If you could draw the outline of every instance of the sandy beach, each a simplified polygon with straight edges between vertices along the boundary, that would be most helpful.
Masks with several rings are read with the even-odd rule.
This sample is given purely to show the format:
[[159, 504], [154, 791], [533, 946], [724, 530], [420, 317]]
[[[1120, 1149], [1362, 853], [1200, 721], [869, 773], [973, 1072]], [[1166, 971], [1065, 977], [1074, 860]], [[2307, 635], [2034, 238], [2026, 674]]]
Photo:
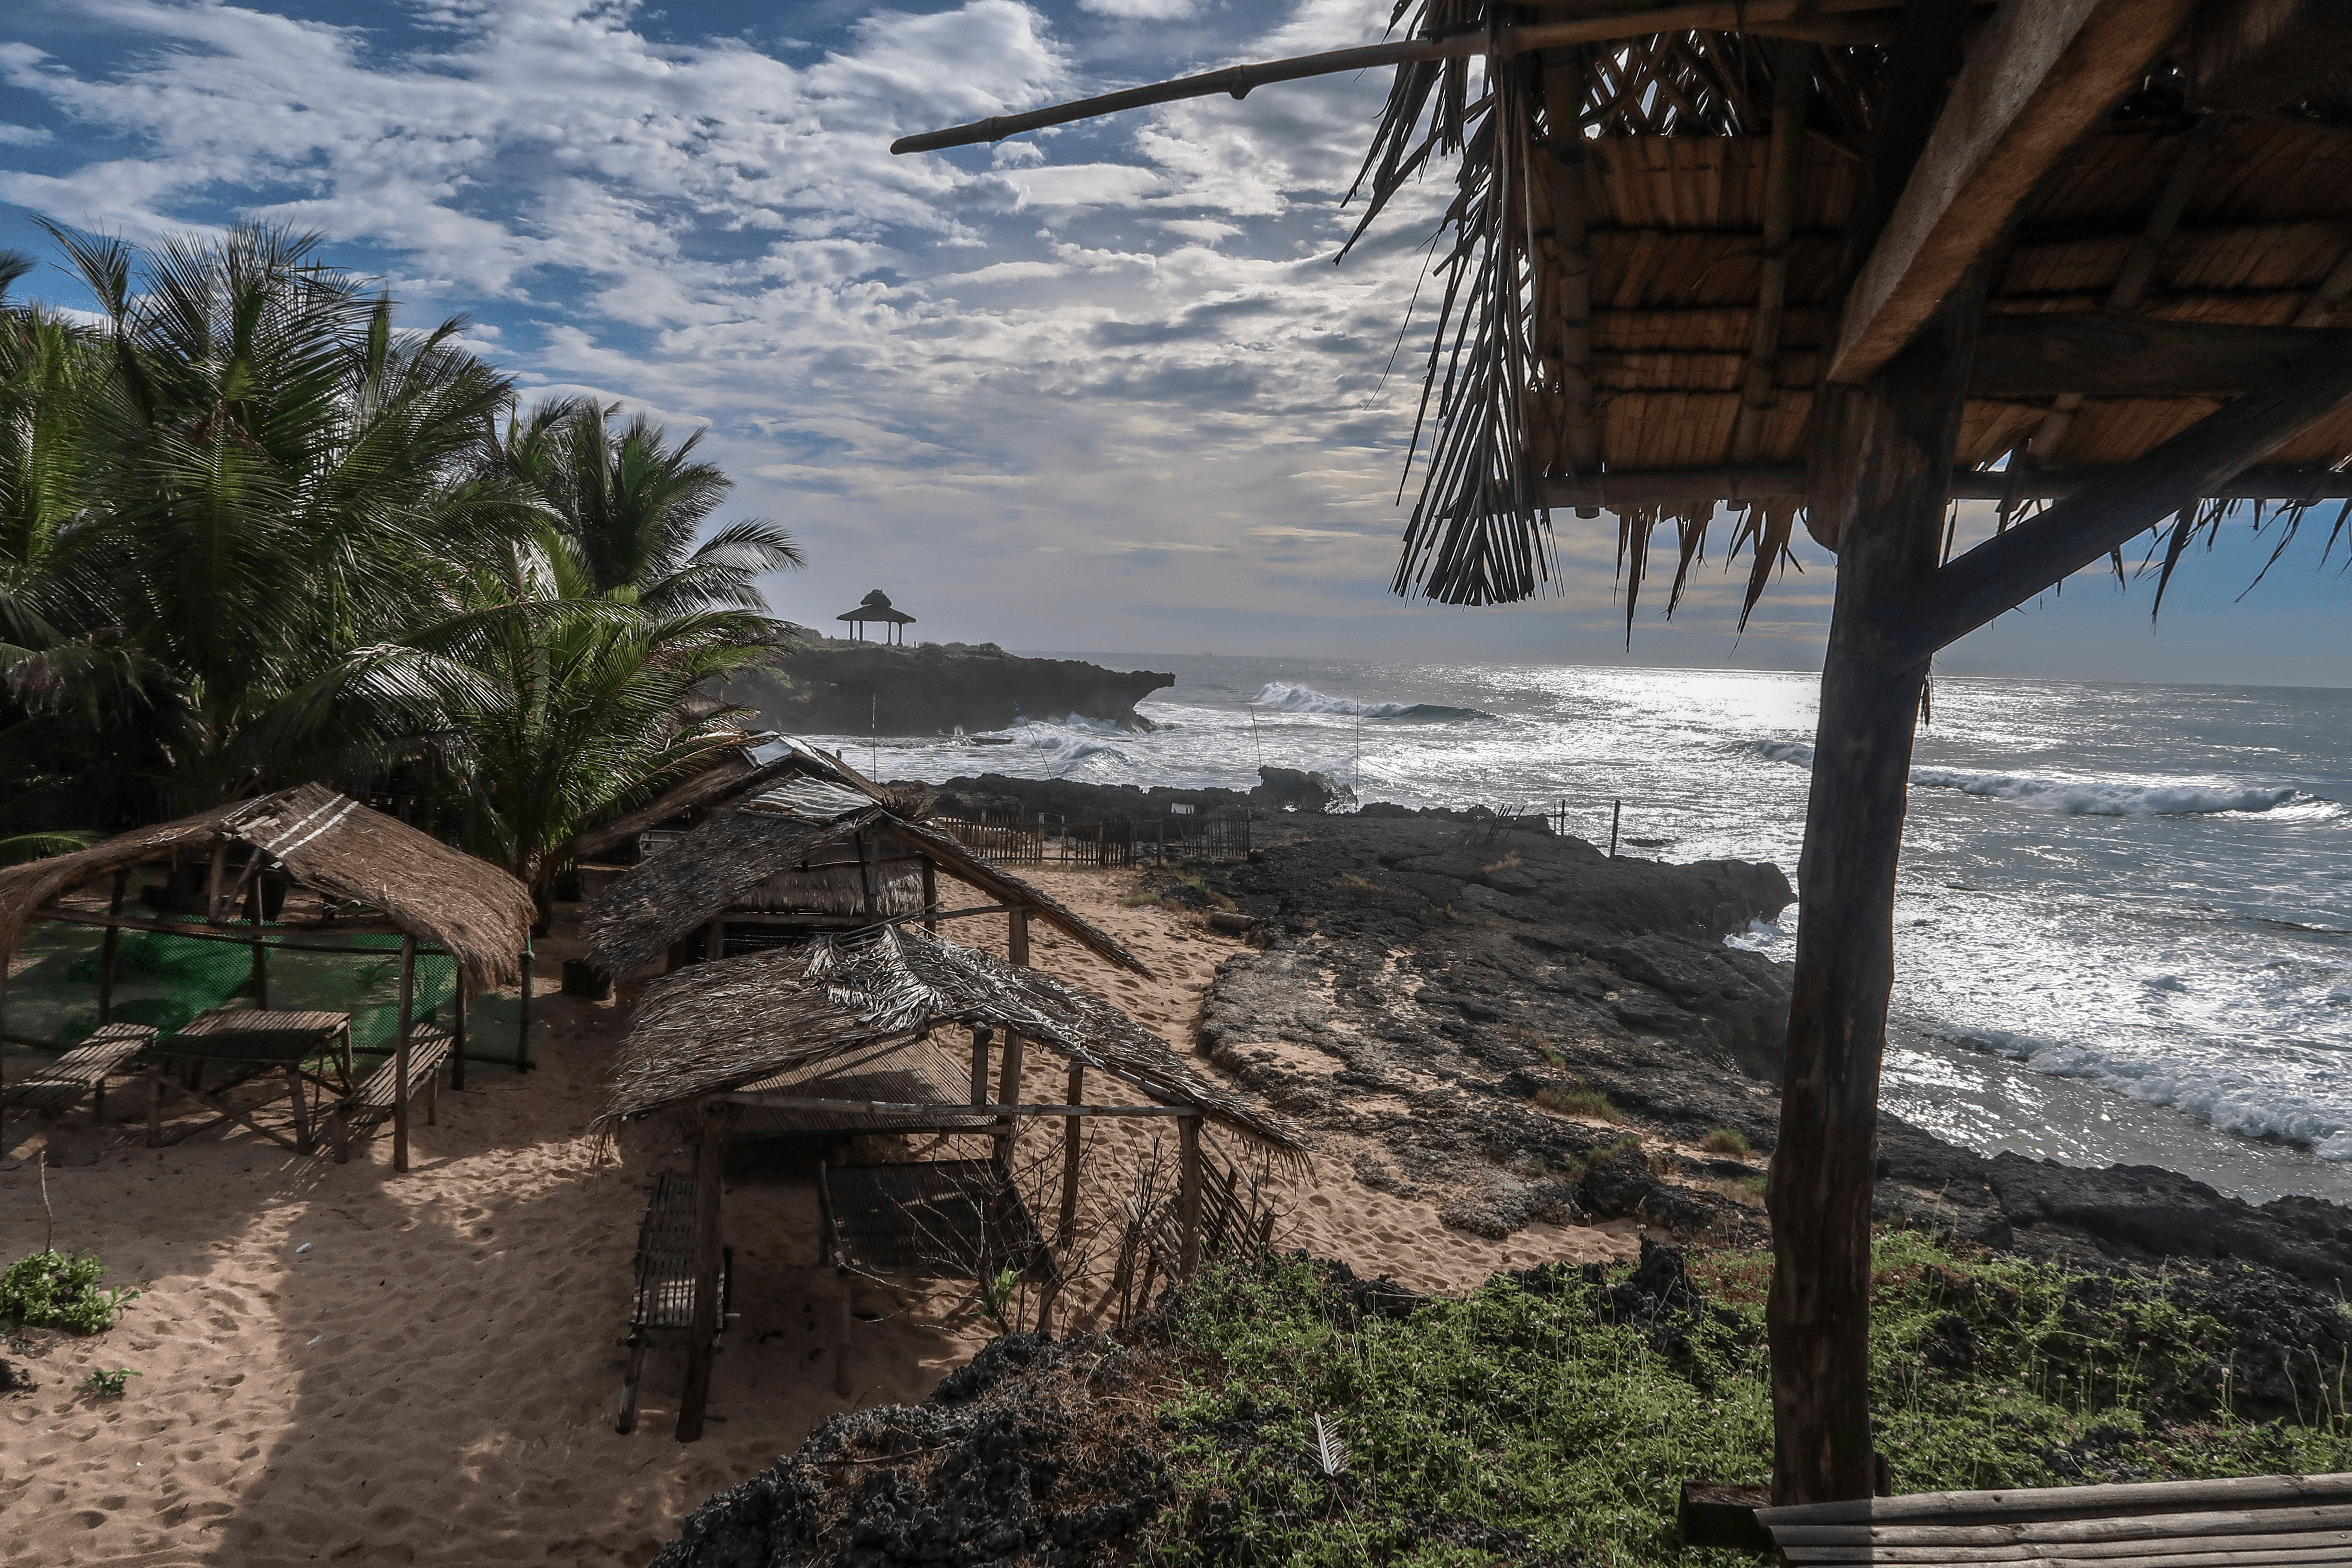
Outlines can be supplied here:
[[[730, 1184], [727, 1215], [740, 1315], [722, 1344], [705, 1440], [683, 1447], [670, 1437], [683, 1357], [669, 1344], [650, 1358], [636, 1432], [614, 1432], [631, 1256], [651, 1173], [686, 1159], [674, 1128], [658, 1123], [628, 1129], [602, 1160], [587, 1131], [625, 1017], [617, 1006], [554, 994], [562, 960], [576, 951], [566, 919], [541, 947], [532, 1073], [477, 1068], [466, 1093], [443, 1092], [437, 1126], [415, 1128], [414, 1169], [398, 1176], [381, 1137], [346, 1165], [291, 1155], [238, 1128], [151, 1152], [124, 1095], [97, 1128], [84, 1108], [50, 1127], [12, 1121], [0, 1180], [0, 1254], [14, 1259], [44, 1243], [102, 1256], [111, 1283], [142, 1290], [110, 1333], [89, 1339], [28, 1330], [0, 1350], [38, 1389], [0, 1396], [0, 1560], [11, 1564], [643, 1563], [710, 1493], [758, 1472], [837, 1411], [917, 1399], [992, 1334], [963, 1287], [857, 1286], [849, 1399], [833, 1394], [832, 1277], [817, 1264], [814, 1184], [800, 1175], [748, 1175]], [[1535, 1226], [1494, 1242], [1441, 1225], [1435, 1206], [1366, 1188], [1328, 1154], [1306, 1174], [1275, 1174], [1280, 1242], [1426, 1291], [1464, 1292], [1496, 1268], [1632, 1256], [1633, 1226]], [[1156, 980], [1119, 973], [1049, 931], [1035, 942], [1036, 963], [1107, 994], [1190, 1057], [1207, 983], [1239, 943], [1184, 912], [1133, 900], [1131, 873], [1045, 868], [1034, 879], [1145, 957]], [[1090, 1202], [1114, 1200], [1150, 1146], [1146, 1123], [1107, 1121], [1089, 1169]], [[124, 1398], [98, 1398], [75, 1386], [93, 1369], [135, 1370]], [[953, 928], [959, 939], [1002, 947], [1000, 922], [979, 919]]]

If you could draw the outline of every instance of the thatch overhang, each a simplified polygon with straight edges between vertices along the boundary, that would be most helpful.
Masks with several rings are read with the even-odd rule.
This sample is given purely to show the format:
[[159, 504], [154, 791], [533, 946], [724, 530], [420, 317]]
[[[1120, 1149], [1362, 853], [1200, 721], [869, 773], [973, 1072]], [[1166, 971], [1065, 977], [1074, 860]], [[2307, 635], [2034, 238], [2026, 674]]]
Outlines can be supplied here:
[[816, 852], [868, 837], [878, 850], [929, 861], [936, 869], [1013, 908], [1025, 909], [1093, 953], [1120, 967], [1149, 976], [1149, 967], [1108, 933], [1019, 877], [989, 864], [948, 836], [872, 801], [874, 787], [824, 758], [826, 768], [769, 782], [765, 789], [713, 816], [677, 842], [629, 870], [601, 896], [583, 918], [592, 962], [614, 975], [629, 974], [656, 962], [672, 944], [740, 907], [749, 891], [779, 874], [806, 869]]
[[985, 1026], [1046, 1045], [1070, 1059], [1118, 1079], [1161, 1105], [1197, 1108], [1205, 1118], [1283, 1157], [1304, 1157], [1305, 1135], [1289, 1121], [1207, 1078], [1115, 1005], [1065, 982], [912, 929], [887, 927], [854, 940], [820, 939], [809, 944], [696, 965], [650, 984], [639, 1004], [634, 1028], [617, 1054], [611, 1093], [594, 1125], [607, 1132], [620, 1122], [746, 1087], [786, 1070], [950, 1025]]
[[528, 889], [510, 874], [320, 784], [310, 784], [121, 835], [82, 850], [0, 869], [0, 957], [14, 952], [45, 904], [116, 872], [172, 862], [196, 863], [223, 845], [247, 849], [297, 884], [332, 898], [380, 910], [392, 927], [448, 952], [477, 993], [516, 981], [536, 912]]
[[592, 860], [627, 844], [641, 833], [695, 810], [711, 811], [734, 804], [791, 773], [814, 773], [859, 790], [877, 804], [891, 804], [891, 797], [835, 758], [794, 737], [770, 734], [751, 737], [708, 766], [670, 787], [646, 805], [577, 837], [571, 847], [575, 859]]

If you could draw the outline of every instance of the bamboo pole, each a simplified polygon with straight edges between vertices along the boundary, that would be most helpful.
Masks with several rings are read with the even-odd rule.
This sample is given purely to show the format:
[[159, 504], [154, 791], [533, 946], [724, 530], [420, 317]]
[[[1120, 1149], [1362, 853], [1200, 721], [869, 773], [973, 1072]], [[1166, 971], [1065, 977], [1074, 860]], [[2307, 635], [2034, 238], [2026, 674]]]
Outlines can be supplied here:
[[521, 957], [521, 966], [518, 1034], [517, 1064], [520, 1070], [530, 1070], [532, 1066], [530, 1033], [531, 1022], [534, 981], [533, 965], [535, 955], [528, 942]]
[[706, 1100], [701, 1106], [695, 1148], [695, 1292], [686, 1380], [675, 1435], [679, 1443], [698, 1441], [702, 1435], [718, 1336], [721, 1329], [719, 1293], [723, 1264], [723, 1170], [728, 1139], [737, 1110], [725, 1102]]
[[263, 891], [260, 879], [256, 875], [248, 884], [246, 900], [247, 919], [255, 936], [251, 948], [251, 963], [248, 984], [257, 1008], [266, 1011], [268, 1007], [268, 946], [260, 935], [264, 921]]
[[971, 1031], [971, 1105], [985, 1106], [989, 1101], [989, 1056], [993, 1032], [990, 1025], [972, 1025]]
[[937, 930], [939, 903], [936, 865], [926, 857], [920, 861], [921, 892], [924, 912], [922, 923], [926, 932], [935, 933]]
[[466, 1058], [467, 1039], [467, 1004], [469, 982], [463, 964], [459, 963], [455, 971], [452, 1027], [451, 1083], [453, 1090], [463, 1091], [466, 1085]]
[[408, 1077], [410, 1061], [415, 945], [415, 937], [404, 937], [401, 952], [394, 1056], [394, 1170], [404, 1173], [409, 1169], [408, 1121]]
[[[1007, 1030], [999, 1077], [998, 1103], [1008, 1106], [1020, 1104], [1025, 1039], [1020, 1033]], [[1020, 1124], [1018, 1118], [1002, 1119], [994, 1136], [997, 1161], [1009, 1171]]]

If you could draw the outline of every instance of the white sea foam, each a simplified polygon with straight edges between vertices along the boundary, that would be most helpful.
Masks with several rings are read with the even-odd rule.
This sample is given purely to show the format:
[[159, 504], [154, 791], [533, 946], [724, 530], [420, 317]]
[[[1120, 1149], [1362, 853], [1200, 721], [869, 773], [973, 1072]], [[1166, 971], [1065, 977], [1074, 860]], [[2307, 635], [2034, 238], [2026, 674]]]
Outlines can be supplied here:
[[[2228, 783], [2147, 783], [2115, 780], [2066, 781], [1936, 767], [1915, 767], [1909, 774], [1913, 785], [1950, 789], [1979, 797], [2005, 800], [2074, 816], [2154, 816], [2287, 812], [2298, 819], [2332, 820], [2347, 815], [2339, 804], [2299, 793], [2292, 787]], [[1794, 742], [1759, 741], [1749, 742], [1751, 749], [1769, 759], [1810, 767], [1814, 754], [1812, 746]]]
[[2276, 1139], [2309, 1147], [2324, 1159], [2352, 1161], [2352, 1131], [2342, 1110], [2303, 1098], [2288, 1084], [2260, 1079], [2234, 1067], [2213, 1062], [2172, 1060], [2110, 1049], [2097, 1045], [2047, 1040], [2019, 1032], [1992, 1028], [1938, 1031], [1937, 1037], [1958, 1045], [1993, 1051], [2052, 1076], [2087, 1080], [2140, 1101], [2169, 1107], [2228, 1132], [2246, 1137]]
[[1096, 758], [1126, 763], [1122, 744], [1130, 739], [1129, 732], [1112, 724], [1082, 716], [1070, 716], [1057, 721], [1024, 722], [997, 733], [1008, 736], [1018, 748], [1047, 753], [1048, 770], [1054, 776], [1062, 776]]
[[1269, 707], [1281, 711], [1314, 714], [1351, 715], [1374, 719], [1409, 719], [1436, 721], [1493, 719], [1493, 715], [1474, 710], [1433, 704], [1390, 702], [1367, 703], [1352, 699], [1328, 695], [1303, 684], [1276, 681], [1266, 683], [1253, 702], [1255, 706]]

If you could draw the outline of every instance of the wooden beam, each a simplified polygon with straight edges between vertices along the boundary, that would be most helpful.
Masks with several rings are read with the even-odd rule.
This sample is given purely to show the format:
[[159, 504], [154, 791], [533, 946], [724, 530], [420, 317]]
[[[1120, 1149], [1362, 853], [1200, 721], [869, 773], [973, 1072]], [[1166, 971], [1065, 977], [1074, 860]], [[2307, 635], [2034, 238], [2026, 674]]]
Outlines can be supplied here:
[[[1808, 469], [1799, 465], [1765, 465], [1727, 468], [1654, 469], [1578, 478], [1555, 476], [1543, 480], [1542, 492], [1547, 506], [1625, 508], [1717, 500], [1725, 501], [1801, 498], [1809, 491]], [[2112, 482], [2124, 469], [2120, 467], [2040, 469], [2017, 477], [2001, 470], [1956, 468], [1948, 492], [1952, 500], [2054, 499], [2095, 489]], [[2213, 485], [2209, 498], [2299, 500], [2352, 498], [2352, 474], [2326, 468], [2257, 466]]]
[[2036, 516], [1983, 542], [1874, 610], [1871, 626], [1887, 658], [1923, 658], [2112, 552], [2133, 537], [2199, 501], [2227, 490], [2227, 481], [2258, 458], [2352, 401], [2352, 358], [2328, 348], [2275, 387], [2241, 397], [2132, 462], [2117, 466], [2098, 487], [2071, 495]]
[[[819, 1110], [873, 1115], [898, 1115], [937, 1112], [961, 1116], [1065, 1118], [1177, 1117], [1199, 1116], [1199, 1108], [1190, 1106], [1055, 1103], [1005, 1104], [980, 1100], [963, 1106], [953, 1102], [895, 1102], [839, 1100], [787, 1095], [771, 1091], [736, 1090], [720, 1097], [736, 1105], [775, 1110]], [[978, 1131], [986, 1131], [985, 1121]]]
[[2352, 359], [2352, 331], [2232, 325], [2158, 320], [2111, 310], [2058, 314], [1990, 313], [1985, 317], [1969, 381], [1969, 396], [1979, 398], [2027, 398], [2066, 394], [2116, 397], [2230, 397], [2272, 386], [2305, 366], [2315, 353], [2328, 353]]
[[2018, 206], [2058, 158], [2140, 78], [2147, 63], [2187, 20], [2191, 0], [2004, 0], [1969, 53], [1885, 228], [1849, 291], [1827, 379], [1855, 384], [1892, 359], [2005, 231]]
[[1833, 610], [1825, 656], [1799, 882], [1806, 890], [1789, 1008], [1780, 1127], [1769, 1195], [1775, 1248], [1768, 1317], [1775, 1427], [1774, 1498], [1788, 1504], [1872, 1496], [1877, 1468], [1871, 1428], [1871, 1225], [1880, 1077], [1894, 970], [1893, 910], [1915, 731], [1928, 661], [1888, 658], [1870, 612], [1936, 570], [1985, 271], [1978, 268], [1911, 342], [1860, 387], [1833, 389], [1823, 400], [1813, 527], [1841, 541]]
[[2261, 112], [2284, 108], [2327, 80], [2341, 81], [2352, 55], [2352, 9], [2338, 0], [2209, 0], [2198, 8], [2184, 50], [2190, 104], [2202, 109]]
[[1714, 0], [1600, 17], [1470, 32], [1442, 39], [1400, 41], [1230, 68], [898, 139], [890, 146], [896, 155], [992, 142], [1032, 130], [1185, 100], [1225, 94], [1240, 100], [1258, 86], [1411, 63], [1493, 55], [1505, 58], [1533, 50], [1692, 30], [1730, 31], [1759, 36], [1790, 36], [1816, 42], [1879, 42], [1884, 35], [1874, 29], [1840, 28], [1827, 22], [1832, 16], [1876, 13], [1891, 18], [1900, 11], [1898, 0]]

